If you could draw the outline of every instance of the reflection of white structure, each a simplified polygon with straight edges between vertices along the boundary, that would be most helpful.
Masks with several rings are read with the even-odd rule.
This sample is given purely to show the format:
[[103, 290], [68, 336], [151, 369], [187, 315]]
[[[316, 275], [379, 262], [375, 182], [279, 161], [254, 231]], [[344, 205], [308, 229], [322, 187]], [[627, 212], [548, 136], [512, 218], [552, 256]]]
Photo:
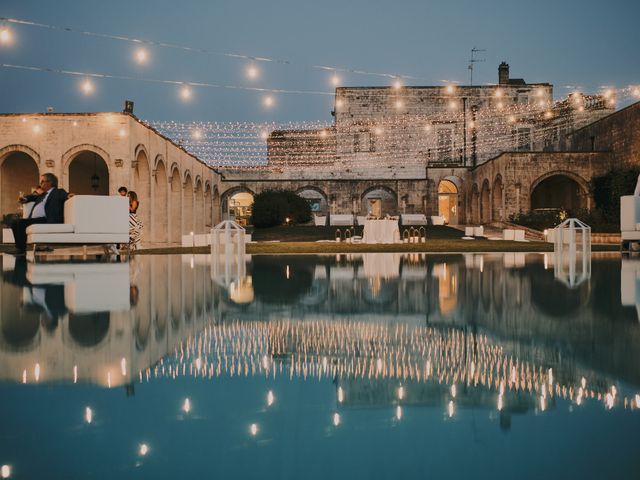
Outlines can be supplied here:
[[553, 230], [554, 246], [554, 276], [572, 289], [591, 277], [591, 228], [576, 218], [571, 218], [564, 221]]
[[640, 259], [635, 258], [633, 259], [623, 258], [621, 268], [621, 304], [624, 306], [635, 306], [638, 313], [638, 318], [640, 321]]
[[402, 254], [398, 253], [362, 253], [363, 263], [363, 275], [367, 278], [383, 278], [388, 279], [400, 277], [400, 261]]
[[130, 300], [129, 263], [45, 263], [33, 264], [29, 263], [27, 271], [27, 280], [33, 285], [64, 285], [64, 301], [69, 311], [76, 313], [88, 313], [106, 311], [117, 311], [130, 310]]

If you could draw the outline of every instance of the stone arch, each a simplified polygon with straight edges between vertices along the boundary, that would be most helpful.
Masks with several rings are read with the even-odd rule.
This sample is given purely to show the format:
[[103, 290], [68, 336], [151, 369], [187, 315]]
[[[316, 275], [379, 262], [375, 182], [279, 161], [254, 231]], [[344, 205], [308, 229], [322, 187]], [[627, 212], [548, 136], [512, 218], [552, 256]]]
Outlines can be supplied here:
[[531, 184], [530, 195], [530, 210], [545, 208], [562, 208], [568, 210], [575, 211], [584, 208], [589, 208], [589, 200], [588, 202], [589, 189], [586, 181], [577, 175], [570, 172], [562, 171], [547, 172]]
[[182, 227], [182, 207], [183, 191], [179, 170], [174, 163], [171, 169], [171, 174], [169, 184], [169, 224], [170, 228], [169, 235], [169, 242], [174, 243], [181, 243]]
[[154, 233], [153, 238], [159, 242], [164, 243], [168, 241], [169, 237], [168, 224], [169, 226], [168, 205], [169, 189], [165, 164], [161, 158], [159, 161], [155, 162], [153, 174], [154, 182], [154, 203], [153, 207], [154, 213], [154, 218], [153, 227]]
[[[82, 195], [109, 195], [111, 186], [110, 183], [110, 171], [109, 158], [108, 154], [99, 148], [95, 147], [90, 149], [77, 150], [64, 162], [63, 177], [63, 185], [67, 184], [69, 192]], [[107, 157], [101, 155], [101, 150]]]
[[158, 154], [154, 159], [153, 165], [153, 169], [154, 171], [157, 170], [159, 164], [162, 163], [164, 166], [166, 172], [166, 162], [163, 155], [162, 154]]
[[205, 213], [204, 194], [201, 176], [197, 175], [195, 181], [194, 195], [195, 199], [195, 216], [194, 227], [196, 233], [203, 233], [205, 230]]
[[494, 180], [493, 187], [491, 193], [492, 219], [495, 221], [504, 221], [503, 192], [504, 189], [501, 175], [499, 173]]
[[248, 197], [241, 198], [241, 200], [234, 204], [234, 197], [240, 194], [248, 194], [253, 198], [255, 194], [252, 190], [245, 186], [241, 185], [226, 190], [221, 196], [222, 213], [223, 219], [234, 218], [241, 223], [245, 223], [249, 221], [251, 210], [252, 199], [250, 204]]
[[101, 157], [109, 166], [111, 163], [111, 158], [108, 152], [101, 148], [95, 145], [91, 144], [81, 144], [70, 148], [63, 154], [61, 158], [63, 170], [63, 173], [68, 171], [69, 164], [77, 154], [83, 151], [87, 151], [95, 153]]
[[[2, 149], [0, 156], [0, 214], [19, 213], [20, 209], [17, 199], [21, 192], [24, 194], [30, 193], [35, 186], [39, 184], [39, 172], [38, 161], [25, 150], [31, 150], [27, 147], [13, 150], [7, 150], [7, 148]], [[20, 147], [18, 144], [14, 147]]]
[[32, 158], [39, 166], [41, 162], [40, 155], [36, 151], [29, 147], [25, 145], [19, 144], [12, 144], [0, 149], [0, 163], [2, 163], [7, 156], [12, 153], [16, 152], [20, 152], [24, 153]]
[[183, 200], [182, 209], [183, 227], [182, 232], [186, 234], [191, 232], [195, 232], [195, 224], [194, 219], [195, 219], [194, 196], [194, 186], [192, 177], [190, 172], [187, 170], [184, 177], [183, 190]]
[[308, 201], [311, 207], [312, 213], [325, 214], [328, 212], [328, 196], [321, 188], [311, 185], [305, 185], [305, 186], [298, 188], [295, 192], [301, 197]]
[[460, 190], [461, 182], [456, 182], [452, 179], [458, 177], [446, 177], [441, 179], [438, 185], [438, 215], [444, 218], [446, 224], [458, 224], [458, 197]]
[[144, 144], [139, 144], [135, 147], [134, 152], [134, 158], [136, 158], [137, 159], [141, 152], [145, 155], [147, 159], [151, 157], [150, 156], [146, 147]]
[[360, 214], [371, 214], [375, 216], [383, 216], [387, 214], [394, 215], [398, 213], [398, 196], [396, 191], [385, 185], [377, 184], [379, 185], [374, 185], [364, 190], [360, 197], [361, 202]]
[[482, 184], [480, 195], [480, 223], [489, 223], [491, 220], [491, 210], [490, 191], [489, 180], [485, 179]]
[[148, 237], [147, 233], [150, 227], [152, 201], [151, 194], [151, 175], [148, 157], [143, 145], [139, 145], [136, 149], [137, 152], [135, 157], [133, 177], [133, 189], [137, 194], [139, 201], [139, 208], [137, 214], [142, 223], [146, 228], [142, 228], [142, 240], [145, 241]]
[[[211, 192], [211, 184], [207, 181], [204, 185], [204, 223], [205, 233], [209, 232], [212, 227], [213, 203]], [[218, 202], [219, 200], [219, 194], [218, 196]]]

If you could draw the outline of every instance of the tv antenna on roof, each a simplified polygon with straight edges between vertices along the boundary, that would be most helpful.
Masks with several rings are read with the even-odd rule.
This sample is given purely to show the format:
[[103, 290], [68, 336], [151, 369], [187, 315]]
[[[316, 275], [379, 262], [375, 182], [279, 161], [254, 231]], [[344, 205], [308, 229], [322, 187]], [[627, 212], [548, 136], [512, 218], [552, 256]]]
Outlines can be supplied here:
[[483, 62], [487, 61], [485, 59], [481, 59], [475, 58], [475, 55], [479, 52], [486, 52], [486, 49], [479, 49], [475, 47], [474, 46], [471, 50], [471, 59], [470, 57], [468, 68], [470, 72], [470, 86], [473, 86], [473, 76], [474, 64], [479, 62]]

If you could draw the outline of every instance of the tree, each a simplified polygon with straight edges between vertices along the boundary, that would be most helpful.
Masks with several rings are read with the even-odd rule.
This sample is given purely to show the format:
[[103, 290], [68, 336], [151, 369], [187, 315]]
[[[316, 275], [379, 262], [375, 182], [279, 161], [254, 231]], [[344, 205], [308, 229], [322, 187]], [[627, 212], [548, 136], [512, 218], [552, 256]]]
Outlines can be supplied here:
[[286, 223], [293, 224], [308, 223], [311, 219], [311, 209], [309, 203], [294, 192], [289, 190], [267, 190], [255, 195], [252, 210], [251, 223], [257, 228], [262, 228], [282, 225]]

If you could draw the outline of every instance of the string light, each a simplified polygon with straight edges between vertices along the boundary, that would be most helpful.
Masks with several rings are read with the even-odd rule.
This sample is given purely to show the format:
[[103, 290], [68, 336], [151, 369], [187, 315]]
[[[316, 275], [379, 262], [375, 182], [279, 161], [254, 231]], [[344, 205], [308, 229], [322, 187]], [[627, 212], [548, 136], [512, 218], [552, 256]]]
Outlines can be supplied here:
[[91, 424], [92, 422], [93, 416], [93, 412], [91, 408], [90, 407], [86, 407], [85, 410], [85, 421], [87, 424]]
[[149, 55], [146, 49], [142, 48], [138, 48], [134, 53], [134, 58], [138, 64], [144, 64], [148, 62], [149, 56]]
[[0, 27], [0, 44], [5, 45], [11, 45], [13, 42], [13, 36], [11, 30], [7, 27], [2, 26], [4, 27]]
[[259, 71], [258, 69], [255, 65], [251, 64], [246, 69], [246, 75], [249, 79], [253, 80], [257, 78], [259, 75]]
[[94, 86], [90, 79], [85, 79], [81, 82], [80, 87], [81, 90], [84, 95], [91, 95], [94, 91]]
[[331, 78], [331, 84], [334, 86], [338, 86], [340, 83], [340, 78], [338, 75], [334, 74]]
[[11, 469], [10, 465], [5, 465], [7, 464], [1, 466], [0, 469], [0, 474], [1, 478], [6, 479], [10, 478], [11, 474]]
[[263, 105], [268, 108], [272, 107], [274, 104], [274, 100], [272, 96], [267, 96], [263, 97]]
[[180, 92], [180, 98], [185, 101], [187, 101], [191, 100], [192, 96], [192, 92], [191, 88], [187, 85], [185, 85], [181, 87]]

